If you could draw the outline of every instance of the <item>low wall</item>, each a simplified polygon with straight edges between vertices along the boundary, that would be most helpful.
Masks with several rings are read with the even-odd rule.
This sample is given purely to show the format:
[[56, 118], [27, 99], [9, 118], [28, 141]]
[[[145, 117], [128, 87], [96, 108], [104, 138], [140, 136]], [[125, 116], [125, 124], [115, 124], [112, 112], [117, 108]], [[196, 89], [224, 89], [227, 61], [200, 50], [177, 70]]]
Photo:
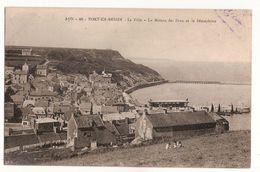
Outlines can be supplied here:
[[34, 148], [48, 144], [58, 144], [62, 143], [66, 144], [67, 142], [67, 140], [57, 140], [55, 141], [50, 142], [52, 141], [50, 141], [33, 144], [20, 146], [19, 146], [5, 149], [4, 152], [5, 153], [9, 153], [13, 152], [18, 151], [26, 150]]
[[15, 147], [9, 148], [4, 150], [4, 153], [9, 153], [13, 152], [18, 151], [20, 150], [20, 146]]

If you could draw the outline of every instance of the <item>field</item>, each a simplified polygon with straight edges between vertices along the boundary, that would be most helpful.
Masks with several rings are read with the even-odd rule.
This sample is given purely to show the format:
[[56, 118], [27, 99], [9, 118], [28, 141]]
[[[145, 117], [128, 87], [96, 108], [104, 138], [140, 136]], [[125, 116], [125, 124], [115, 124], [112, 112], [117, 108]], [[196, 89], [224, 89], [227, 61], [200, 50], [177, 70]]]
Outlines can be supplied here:
[[[121, 166], [150, 167], [223, 167], [250, 168], [250, 139], [251, 131], [234, 131], [219, 135], [199, 136], [182, 141], [183, 147], [176, 149], [165, 150], [165, 143], [150, 145], [139, 147], [120, 149], [116, 149], [112, 151], [103, 153], [91, 153], [68, 159], [56, 160], [46, 158], [48, 155], [37, 155], [26, 153], [18, 155], [5, 155], [5, 164], [21, 164], [58, 165], [68, 165], [75, 166], [73, 165], [84, 166]], [[47, 152], [50, 157], [53, 156], [53, 152]]]
[[6, 56], [5, 59], [5, 65], [9, 66], [20, 67], [21, 67], [26, 61], [29, 66], [30, 64], [30, 67], [35, 67], [36, 65], [44, 63], [45, 61], [43, 57], [26, 56]]

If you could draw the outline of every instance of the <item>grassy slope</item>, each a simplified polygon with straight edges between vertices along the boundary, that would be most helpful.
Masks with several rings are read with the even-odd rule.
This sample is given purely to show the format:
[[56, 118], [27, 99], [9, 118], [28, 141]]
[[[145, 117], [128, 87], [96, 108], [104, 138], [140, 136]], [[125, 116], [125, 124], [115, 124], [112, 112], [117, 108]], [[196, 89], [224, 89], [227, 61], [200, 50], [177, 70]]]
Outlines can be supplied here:
[[48, 52], [48, 59], [51, 61], [55, 60], [55, 62], [60, 61], [54, 65], [58, 70], [64, 73], [79, 73], [88, 75], [93, 72], [93, 69], [99, 73], [105, 69], [107, 72], [111, 72], [113, 75], [112, 79], [124, 88], [131, 86], [139, 82], [140, 83], [162, 80], [162, 78], [159, 73], [145, 66], [140, 64], [136, 64], [129, 60], [123, 58], [119, 52], [112, 50], [106, 50], [84, 49], [49, 49]]
[[165, 149], [165, 144], [159, 144], [142, 147], [118, 150], [101, 154], [91, 154], [80, 157], [58, 161], [53, 161], [45, 163], [45, 165], [75, 165], [98, 166], [145, 166], [168, 167], [236, 167], [243, 168], [250, 167], [250, 131], [238, 131], [234, 132], [231, 132], [220, 135], [202, 136], [185, 140], [182, 142], [184, 147], [177, 149], [171, 149], [167, 151]]

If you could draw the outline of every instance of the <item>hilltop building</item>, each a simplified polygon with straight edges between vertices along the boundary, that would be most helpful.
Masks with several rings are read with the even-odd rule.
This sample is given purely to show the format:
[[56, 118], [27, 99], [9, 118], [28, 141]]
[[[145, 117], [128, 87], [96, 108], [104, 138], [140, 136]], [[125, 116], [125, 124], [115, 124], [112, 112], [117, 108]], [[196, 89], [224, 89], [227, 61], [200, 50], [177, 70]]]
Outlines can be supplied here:
[[32, 54], [32, 49], [31, 48], [29, 49], [22, 49], [22, 56], [31, 56]]
[[104, 71], [103, 70], [101, 75], [100, 76], [97, 72], [96, 74], [96, 71], [93, 71], [93, 73], [89, 75], [89, 80], [92, 84], [97, 83], [103, 83], [103, 84], [107, 83], [107, 84], [111, 83], [112, 79], [112, 75], [111, 73], [107, 73]]

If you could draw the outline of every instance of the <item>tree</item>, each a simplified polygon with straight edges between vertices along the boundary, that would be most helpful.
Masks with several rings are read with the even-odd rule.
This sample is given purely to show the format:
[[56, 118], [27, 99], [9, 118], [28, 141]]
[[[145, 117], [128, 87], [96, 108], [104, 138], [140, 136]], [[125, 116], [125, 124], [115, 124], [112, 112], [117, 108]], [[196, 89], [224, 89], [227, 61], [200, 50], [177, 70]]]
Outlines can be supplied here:
[[212, 103], [211, 108], [211, 112], [214, 112], [214, 105]]
[[231, 106], [231, 113], [234, 113], [234, 108], [232, 103]]
[[219, 103], [218, 107], [218, 111], [216, 112], [220, 112], [221, 111], [221, 107]]
[[3, 101], [8, 102], [13, 102], [13, 100], [11, 98], [12, 95], [14, 95], [14, 90], [10, 87], [8, 87], [5, 93], [5, 100]]

